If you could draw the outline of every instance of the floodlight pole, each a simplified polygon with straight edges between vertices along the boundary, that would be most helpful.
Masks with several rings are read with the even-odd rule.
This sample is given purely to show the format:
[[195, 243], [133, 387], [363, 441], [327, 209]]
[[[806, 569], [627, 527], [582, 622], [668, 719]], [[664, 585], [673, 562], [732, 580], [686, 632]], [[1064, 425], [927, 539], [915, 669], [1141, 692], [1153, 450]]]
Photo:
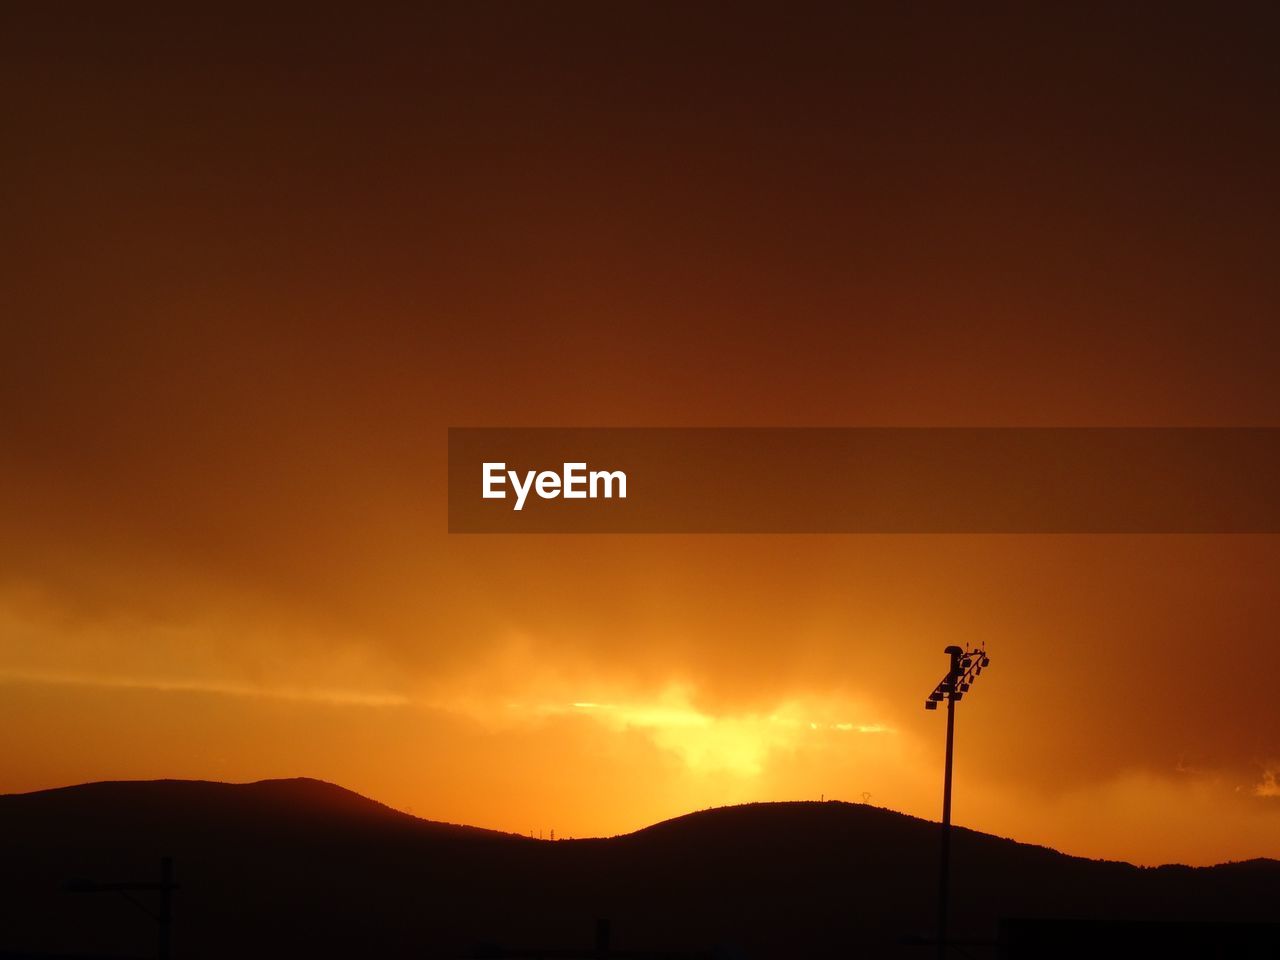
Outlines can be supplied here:
[[939, 887], [937, 933], [937, 954], [940, 960], [945, 959], [948, 932], [949, 870], [951, 827], [951, 810], [955, 709], [955, 695], [961, 672], [961, 658], [964, 650], [957, 646], [948, 646], [945, 651], [952, 658], [947, 682], [947, 718], [944, 775], [941, 845], [939, 868]]
[[946, 701], [947, 719], [939, 880], [937, 928], [937, 958], [945, 960], [948, 942], [949, 874], [951, 828], [951, 805], [954, 741], [955, 705], [970, 688], [985, 667], [989, 667], [990, 661], [984, 644], [967, 651], [956, 645], [947, 646], [944, 651], [950, 658], [948, 671], [930, 694], [925, 702], [926, 710], [936, 710], [940, 702]]
[[172, 907], [172, 896], [176, 886], [173, 879], [173, 858], [165, 855], [161, 862], [161, 889], [160, 908], [158, 918], [158, 960], [169, 960], [172, 956], [172, 928], [173, 924]]

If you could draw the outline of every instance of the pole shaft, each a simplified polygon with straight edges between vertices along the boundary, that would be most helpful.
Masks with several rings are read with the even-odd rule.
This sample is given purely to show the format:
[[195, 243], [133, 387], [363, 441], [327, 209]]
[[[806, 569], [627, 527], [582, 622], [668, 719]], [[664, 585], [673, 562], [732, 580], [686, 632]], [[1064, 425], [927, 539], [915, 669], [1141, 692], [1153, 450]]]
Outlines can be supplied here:
[[170, 960], [172, 953], [172, 902], [173, 880], [173, 864], [172, 857], [162, 857], [161, 866], [162, 886], [160, 912], [158, 926], [158, 954], [159, 960]]
[[[948, 931], [949, 869], [951, 828], [951, 804], [954, 734], [954, 720], [955, 702], [951, 695], [947, 697], [947, 721], [944, 778], [939, 884], [937, 933], [937, 956], [942, 960], [946, 954]], [[956, 683], [953, 671], [952, 683]]]

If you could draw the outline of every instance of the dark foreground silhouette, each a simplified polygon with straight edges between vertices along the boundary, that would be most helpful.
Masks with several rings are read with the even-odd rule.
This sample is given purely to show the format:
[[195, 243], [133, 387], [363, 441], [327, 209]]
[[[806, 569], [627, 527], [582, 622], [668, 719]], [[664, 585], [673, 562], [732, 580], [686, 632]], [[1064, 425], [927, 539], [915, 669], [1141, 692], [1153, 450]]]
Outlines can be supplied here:
[[[0, 956], [30, 952], [139, 957], [157, 955], [152, 894], [80, 896], [67, 890], [74, 878], [113, 881], [158, 879], [161, 856], [173, 856], [179, 889], [174, 896], [173, 956], [181, 958], [537, 956], [542, 948], [569, 948], [591, 958], [598, 919], [606, 918], [617, 955], [668, 954], [762, 958], [819, 956], [928, 958], [935, 892], [939, 825], [866, 805], [831, 802], [757, 804], [699, 812], [617, 838], [550, 842], [417, 819], [332, 785], [312, 780], [284, 780], [242, 785], [178, 781], [103, 783], [0, 798]], [[1258, 860], [1207, 868], [1149, 868], [1069, 857], [1053, 851], [958, 828], [953, 839], [953, 935], [967, 956], [990, 956], [999, 918], [1073, 917], [1095, 922], [1070, 928], [1083, 936], [1145, 938], [1135, 921], [1275, 922], [1280, 919], [1280, 861]], [[1069, 955], [1099, 955], [1081, 942]], [[1070, 932], [1052, 938], [1066, 945]]]

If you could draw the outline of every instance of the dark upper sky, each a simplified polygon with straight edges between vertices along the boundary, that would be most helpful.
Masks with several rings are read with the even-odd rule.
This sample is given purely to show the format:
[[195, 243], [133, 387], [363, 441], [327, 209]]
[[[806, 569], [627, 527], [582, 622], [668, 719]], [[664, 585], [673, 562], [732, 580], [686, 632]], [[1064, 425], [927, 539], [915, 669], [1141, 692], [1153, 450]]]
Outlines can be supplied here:
[[[3, 748], [4, 789], [121, 775], [324, 775], [428, 814], [513, 828], [559, 816], [564, 832], [620, 829], [707, 802], [841, 792], [932, 815], [936, 724], [918, 708], [947, 642], [986, 639], [1005, 649], [972, 722], [970, 823], [1088, 853], [1201, 860], [1280, 851], [1275, 710], [1277, 549], [1270, 538], [450, 538], [443, 533], [446, 425], [1280, 425], [1276, 332], [1280, 143], [1274, 13], [1265, 5], [1183, 11], [1111, 5], [1017, 8], [472, 3], [379, 14], [32, 4], [0, 12], [4, 312], [0, 375], [0, 667], [5, 719], [49, 731], [39, 742]], [[563, 760], [557, 778], [523, 759], [549, 749]], [[850, 746], [843, 724], [884, 730]]]

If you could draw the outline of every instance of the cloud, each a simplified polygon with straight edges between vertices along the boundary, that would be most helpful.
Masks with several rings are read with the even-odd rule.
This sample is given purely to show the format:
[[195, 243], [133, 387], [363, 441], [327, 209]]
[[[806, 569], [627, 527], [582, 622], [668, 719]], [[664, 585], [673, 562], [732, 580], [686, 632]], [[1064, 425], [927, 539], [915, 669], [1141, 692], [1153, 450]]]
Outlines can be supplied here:
[[1261, 781], [1253, 787], [1253, 795], [1262, 798], [1280, 798], [1280, 766], [1268, 766], [1264, 771]]
[[394, 693], [318, 687], [263, 686], [182, 678], [107, 676], [2, 671], [0, 675], [0, 682], [64, 686], [78, 686], [108, 689], [166, 692], [198, 693], [224, 696], [315, 703], [340, 706], [401, 707], [412, 703], [407, 697]]

